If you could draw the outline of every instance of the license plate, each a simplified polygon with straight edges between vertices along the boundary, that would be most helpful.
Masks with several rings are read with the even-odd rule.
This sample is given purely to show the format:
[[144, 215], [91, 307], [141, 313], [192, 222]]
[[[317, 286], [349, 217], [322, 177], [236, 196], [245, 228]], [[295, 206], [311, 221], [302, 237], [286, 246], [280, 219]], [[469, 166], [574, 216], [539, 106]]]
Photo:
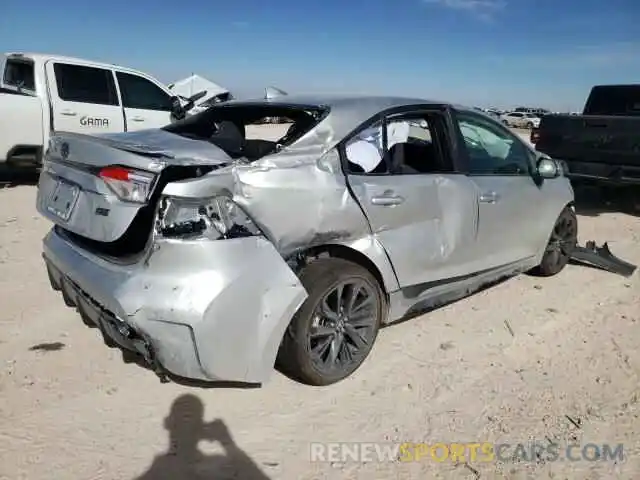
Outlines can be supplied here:
[[48, 211], [65, 221], [69, 219], [79, 195], [79, 188], [72, 184], [60, 180], [55, 187], [47, 205]]

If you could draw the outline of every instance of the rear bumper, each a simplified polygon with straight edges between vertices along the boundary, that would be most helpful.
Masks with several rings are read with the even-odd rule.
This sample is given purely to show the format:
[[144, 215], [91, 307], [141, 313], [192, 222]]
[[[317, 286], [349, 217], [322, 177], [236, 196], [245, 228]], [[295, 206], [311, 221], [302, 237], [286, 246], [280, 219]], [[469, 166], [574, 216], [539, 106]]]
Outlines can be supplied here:
[[584, 162], [572, 160], [564, 160], [568, 167], [569, 171], [567, 175], [570, 179], [575, 179], [588, 180], [600, 183], [627, 185], [640, 185], [640, 167], [625, 165], [615, 165], [603, 163], [588, 162]]
[[260, 384], [269, 379], [284, 331], [307, 294], [295, 275], [270, 243], [258, 237], [219, 241], [159, 241], [146, 263], [129, 266], [114, 265], [79, 249], [52, 229], [44, 239], [43, 254], [53, 289], [61, 290], [67, 304], [76, 305], [84, 320], [100, 327], [105, 337], [122, 349], [139, 353], [152, 369], [188, 379], [209, 382], [234, 382]]

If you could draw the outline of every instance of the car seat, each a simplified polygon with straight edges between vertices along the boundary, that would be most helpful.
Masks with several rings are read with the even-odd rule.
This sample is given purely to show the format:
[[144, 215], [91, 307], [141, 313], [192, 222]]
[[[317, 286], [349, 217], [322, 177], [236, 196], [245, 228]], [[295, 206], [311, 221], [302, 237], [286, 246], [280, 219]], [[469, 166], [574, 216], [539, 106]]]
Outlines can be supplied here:
[[393, 173], [408, 174], [425, 173], [440, 171], [440, 166], [434, 145], [429, 142], [410, 140], [406, 142], [394, 144], [385, 156]]
[[217, 124], [217, 128], [211, 136], [209, 141], [224, 150], [227, 154], [233, 158], [237, 158], [244, 155], [245, 139], [241, 131], [235, 123], [230, 121], [222, 121]]

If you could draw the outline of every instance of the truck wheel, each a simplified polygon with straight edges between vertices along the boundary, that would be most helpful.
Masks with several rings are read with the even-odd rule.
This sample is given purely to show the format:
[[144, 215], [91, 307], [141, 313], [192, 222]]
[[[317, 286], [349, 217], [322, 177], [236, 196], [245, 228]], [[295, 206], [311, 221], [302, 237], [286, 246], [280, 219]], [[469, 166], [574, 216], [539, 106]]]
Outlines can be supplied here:
[[530, 130], [532, 130], [534, 126], [533, 127], [533, 123], [529, 122], [526, 124], [526, 128]]
[[378, 281], [369, 271], [357, 264], [339, 258], [320, 258], [307, 265], [298, 277], [310, 294], [294, 317], [284, 337], [275, 364], [282, 373], [304, 384], [318, 386], [330, 385], [346, 378], [360, 367], [370, 352], [376, 339], [385, 311], [386, 304], [383, 291]]
[[547, 277], [552, 276], [557, 274], [565, 268], [577, 243], [578, 225], [576, 214], [572, 207], [567, 206], [560, 214], [555, 224], [540, 265], [528, 272], [536, 276]]

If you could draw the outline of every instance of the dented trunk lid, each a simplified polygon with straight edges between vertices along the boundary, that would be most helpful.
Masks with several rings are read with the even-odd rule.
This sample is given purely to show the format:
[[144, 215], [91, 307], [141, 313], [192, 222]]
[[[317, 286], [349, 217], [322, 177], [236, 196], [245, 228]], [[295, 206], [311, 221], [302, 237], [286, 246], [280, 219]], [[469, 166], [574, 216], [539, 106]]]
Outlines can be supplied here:
[[[38, 190], [37, 205], [39, 213], [65, 230], [93, 242], [116, 244], [121, 240], [125, 243], [135, 242], [140, 243], [150, 235], [155, 204], [166, 183], [196, 177], [233, 161], [223, 150], [208, 142], [190, 139], [158, 129], [127, 133], [93, 136], [63, 132], [53, 135], [44, 159]], [[99, 175], [103, 168], [112, 166], [123, 167], [153, 175], [149, 196], [142, 204], [121, 199]]]

